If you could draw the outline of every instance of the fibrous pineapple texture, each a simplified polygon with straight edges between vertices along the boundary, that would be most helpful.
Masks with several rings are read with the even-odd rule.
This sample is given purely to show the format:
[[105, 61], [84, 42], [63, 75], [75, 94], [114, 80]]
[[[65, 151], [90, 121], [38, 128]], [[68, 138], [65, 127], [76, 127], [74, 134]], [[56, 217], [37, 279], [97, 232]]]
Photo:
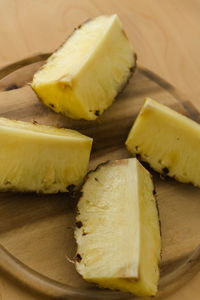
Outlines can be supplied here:
[[147, 98], [130, 132], [126, 142], [126, 145], [129, 151], [135, 156], [139, 156], [142, 161], [148, 162], [153, 169], [160, 173], [174, 178], [181, 182], [191, 182], [196, 186], [200, 187], [200, 162], [199, 158], [200, 148], [200, 125], [186, 117], [165, 106], [160, 104], [149, 98]]
[[75, 234], [76, 241], [78, 246], [76, 260], [76, 268], [83, 278], [91, 282], [97, 283], [99, 286], [123, 291], [127, 291], [140, 296], [144, 296], [155, 295], [157, 291], [157, 285], [159, 277], [159, 265], [160, 256], [161, 242], [159, 226], [158, 213], [153, 191], [154, 189], [151, 176], [135, 158], [110, 162], [99, 166], [96, 170], [89, 174], [87, 180], [82, 189], [82, 195], [78, 203]]
[[34, 191], [40, 193], [47, 193], [68, 192], [70, 188], [75, 187], [80, 185], [86, 173], [92, 144], [92, 139], [89, 138], [75, 131], [67, 129], [60, 129], [49, 126], [36, 125], [31, 123], [18, 121], [9, 120], [4, 118], [0, 118], [0, 191]]
[[100, 16], [86, 22], [81, 27], [80, 25], [61, 47], [51, 55], [47, 62], [34, 76], [32, 83], [32, 87], [42, 101], [56, 112], [60, 112], [71, 118], [78, 119], [94, 120], [106, 109], [111, 105], [114, 99], [124, 86], [133, 71], [136, 64], [136, 58], [119, 19], [117, 15]]

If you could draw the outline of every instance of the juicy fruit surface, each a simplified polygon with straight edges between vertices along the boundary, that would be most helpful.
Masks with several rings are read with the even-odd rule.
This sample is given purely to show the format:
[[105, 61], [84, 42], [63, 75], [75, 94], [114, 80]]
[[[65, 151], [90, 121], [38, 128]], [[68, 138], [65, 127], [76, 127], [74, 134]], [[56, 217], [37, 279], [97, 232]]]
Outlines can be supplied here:
[[115, 15], [109, 16], [100, 16], [86, 22], [75, 31], [61, 47], [50, 57], [45, 65], [34, 75], [32, 87], [45, 104], [57, 112], [61, 112], [67, 116], [77, 119], [83, 118], [89, 120], [96, 119], [105, 109], [111, 105], [114, 99], [129, 78], [132, 70], [136, 63], [133, 51], [120, 22], [119, 18]]
[[139, 154], [140, 159], [149, 163], [153, 169], [160, 173], [174, 178], [181, 182], [192, 183], [196, 186], [200, 187], [200, 163], [199, 159], [200, 147], [200, 125], [186, 117], [159, 103], [149, 98], [147, 98], [130, 132], [126, 142], [127, 149], [135, 156]]
[[91, 149], [92, 141], [93, 140], [75, 131], [66, 129], [60, 129], [49, 126], [35, 125], [31, 123], [27, 122], [16, 121], [0, 118], [0, 158], [1, 162], [0, 167], [0, 191], [34, 191], [40, 193], [47, 193], [68, 192], [68, 186], [80, 186], [86, 173]]
[[159, 277], [159, 270], [158, 265], [160, 258], [161, 241], [160, 236], [158, 216], [155, 199], [153, 193], [153, 184], [149, 173], [141, 166], [137, 160], [133, 158], [110, 162], [104, 165], [98, 167], [96, 171], [89, 173], [88, 178], [82, 189], [82, 195], [78, 203], [75, 236], [78, 245], [77, 254], [76, 267], [78, 271], [86, 280], [97, 283], [98, 285], [112, 289], [118, 289], [122, 291], [128, 291], [141, 296], [155, 295], [157, 291], [157, 285]]

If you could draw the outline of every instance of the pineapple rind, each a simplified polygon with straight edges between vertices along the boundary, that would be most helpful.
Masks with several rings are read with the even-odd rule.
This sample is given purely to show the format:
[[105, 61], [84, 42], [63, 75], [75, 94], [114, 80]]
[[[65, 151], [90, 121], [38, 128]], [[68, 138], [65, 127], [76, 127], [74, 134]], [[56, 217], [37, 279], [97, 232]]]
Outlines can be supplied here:
[[[81, 119], [94, 120], [106, 109], [111, 105], [115, 98], [127, 81], [132, 73], [132, 71], [136, 64], [136, 57], [123, 29], [118, 16], [113, 15], [111, 16], [100, 16], [84, 24], [75, 31], [61, 48], [56, 51], [48, 60], [46, 64], [34, 75], [32, 87], [42, 101], [53, 110], [64, 114], [69, 117], [76, 119]], [[62, 64], [59, 60], [59, 54], [62, 59]]]
[[[127, 159], [106, 164], [102, 166], [98, 167], [97, 171], [90, 173], [86, 182], [82, 190], [82, 195], [79, 201], [78, 206], [77, 224], [83, 224], [75, 229], [75, 236], [78, 246], [78, 252], [83, 260], [76, 262], [76, 268], [85, 280], [96, 283], [101, 287], [121, 290], [119, 291], [130, 292], [139, 296], [151, 296], [156, 294], [159, 275], [159, 267], [161, 243], [159, 227], [158, 214], [154, 196], [152, 192], [154, 188], [150, 174], [138, 163], [136, 159]], [[137, 217], [141, 220], [139, 228], [136, 225], [139, 235], [138, 245], [135, 249], [131, 247], [131, 241], [136, 243], [137, 237], [133, 235], [131, 240], [130, 236], [133, 226], [130, 221], [129, 228], [119, 238], [117, 234], [121, 229], [123, 232], [123, 217], [127, 220], [131, 219], [131, 214], [126, 211], [125, 216], [123, 209], [126, 205], [125, 196], [121, 208], [117, 206], [118, 202], [117, 193], [117, 184], [121, 186], [125, 184], [119, 180], [127, 176], [136, 193], [133, 197], [139, 197], [139, 206], [134, 208], [138, 213], [134, 215], [133, 211], [133, 207], [129, 206], [129, 211], [132, 211], [132, 219]], [[116, 203], [112, 203], [112, 198], [105, 200], [106, 190], [110, 190], [112, 185], [112, 180], [116, 182], [116, 194], [114, 194]], [[128, 255], [127, 249], [130, 249], [132, 258], [136, 258], [137, 263], [132, 270], [130, 263], [127, 265], [126, 259]], [[135, 175], [129, 173], [125, 175], [125, 163], [132, 164], [131, 170], [135, 169]], [[121, 226], [115, 227], [116, 218], [115, 213], [118, 213], [117, 221]], [[120, 175], [116, 170], [120, 163]], [[110, 201], [110, 216], [107, 210]], [[127, 190], [130, 192], [126, 181]], [[99, 210], [102, 210], [102, 214], [99, 214]], [[106, 169], [109, 174], [106, 174]], [[121, 238], [125, 236], [125, 239]]]
[[50, 126], [38, 125], [27, 122], [16, 121], [0, 118], [0, 158], [1, 162], [0, 169], [0, 191], [15, 191], [26, 192], [49, 193], [68, 192], [68, 186], [73, 185], [76, 190], [79, 187], [87, 171], [92, 142], [93, 140], [73, 130], [65, 129], [60, 129]]
[[200, 187], [200, 165], [199, 161], [200, 145], [200, 125], [192, 120], [161, 104], [149, 98], [147, 98], [135, 122], [134, 123], [126, 141], [127, 149], [135, 156], [139, 156], [142, 161], [148, 162], [151, 167], [156, 171], [164, 175], [174, 178], [179, 181], [185, 183], [191, 183], [195, 186]]

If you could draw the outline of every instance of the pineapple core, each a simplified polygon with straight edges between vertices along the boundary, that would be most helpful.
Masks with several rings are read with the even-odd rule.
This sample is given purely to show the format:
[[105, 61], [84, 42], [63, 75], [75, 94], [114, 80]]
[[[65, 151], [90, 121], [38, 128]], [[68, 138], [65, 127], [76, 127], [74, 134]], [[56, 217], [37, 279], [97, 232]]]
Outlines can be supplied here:
[[0, 118], [0, 191], [32, 191], [40, 193], [48, 193], [67, 192], [80, 185], [87, 171], [88, 163], [91, 149], [92, 139], [89, 138], [75, 131], [67, 129], [60, 129], [53, 127], [34, 124], [27, 122], [16, 121]]
[[148, 162], [153, 169], [162, 174], [172, 177], [181, 182], [190, 183], [200, 188], [200, 162], [199, 158], [200, 154], [200, 125], [186, 117], [159, 103], [149, 98], [147, 98], [130, 132], [126, 142], [127, 149], [135, 156], [139, 157], [143, 161]]
[[76, 119], [94, 120], [106, 109], [111, 105], [117, 95], [125, 85], [135, 66], [136, 62], [136, 57], [124, 31], [117, 15], [100, 16], [90, 20], [79, 26], [61, 47], [49, 57], [46, 64], [35, 74], [32, 83], [32, 87], [42, 101], [48, 106], [56, 112], [60, 112], [69, 117]]
[[96, 283], [100, 286], [103, 287], [132, 293], [139, 296], [150, 296], [156, 294], [159, 275], [159, 267], [161, 243], [158, 214], [154, 193], [154, 189], [151, 176], [147, 170], [134, 158], [112, 161], [100, 166], [96, 170], [89, 174], [87, 180], [82, 189], [82, 195], [78, 203], [78, 212], [76, 220], [75, 238], [78, 246], [76, 258], [76, 268], [85, 280]]

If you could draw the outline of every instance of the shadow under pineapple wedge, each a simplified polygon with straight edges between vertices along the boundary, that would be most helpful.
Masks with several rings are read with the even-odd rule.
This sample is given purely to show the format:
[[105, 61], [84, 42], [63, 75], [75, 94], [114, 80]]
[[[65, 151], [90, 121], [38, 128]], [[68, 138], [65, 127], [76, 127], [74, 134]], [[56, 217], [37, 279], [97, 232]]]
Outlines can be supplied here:
[[[130, 294], [101, 290], [83, 281], [76, 271], [73, 264], [68, 261], [67, 257], [73, 258], [76, 246], [73, 235], [73, 228], [75, 220], [75, 202], [66, 195], [48, 195], [0, 193], [0, 244], [0, 273], [20, 289], [29, 291], [30, 295], [43, 295], [49, 298], [76, 299], [136, 299]], [[34, 73], [44, 62], [49, 54], [44, 54], [31, 57], [7, 66], [0, 70], [0, 115], [7, 118], [29, 121], [35, 121], [40, 124], [53, 125], [59, 127], [72, 128], [94, 138], [94, 144], [90, 168], [95, 168], [99, 163], [111, 159], [118, 159], [131, 157], [125, 148], [124, 143], [134, 120], [142, 105], [146, 96], [150, 96], [156, 100], [188, 116], [196, 121], [199, 121], [199, 113], [190, 102], [183, 99], [173, 87], [153, 73], [143, 68], [139, 68], [124, 91], [107, 111], [95, 121], [73, 120], [55, 113], [41, 103], [28, 84], [31, 80]], [[193, 278], [200, 269], [200, 251], [199, 247], [200, 233], [200, 190], [190, 185], [178, 183], [173, 180], [162, 181], [158, 175], [154, 175], [161, 223], [163, 249], [162, 250], [161, 277], [159, 285], [159, 291], [155, 299], [162, 299], [179, 290], [182, 286], [188, 284], [188, 289]], [[7, 294], [12, 293], [8, 289]]]

